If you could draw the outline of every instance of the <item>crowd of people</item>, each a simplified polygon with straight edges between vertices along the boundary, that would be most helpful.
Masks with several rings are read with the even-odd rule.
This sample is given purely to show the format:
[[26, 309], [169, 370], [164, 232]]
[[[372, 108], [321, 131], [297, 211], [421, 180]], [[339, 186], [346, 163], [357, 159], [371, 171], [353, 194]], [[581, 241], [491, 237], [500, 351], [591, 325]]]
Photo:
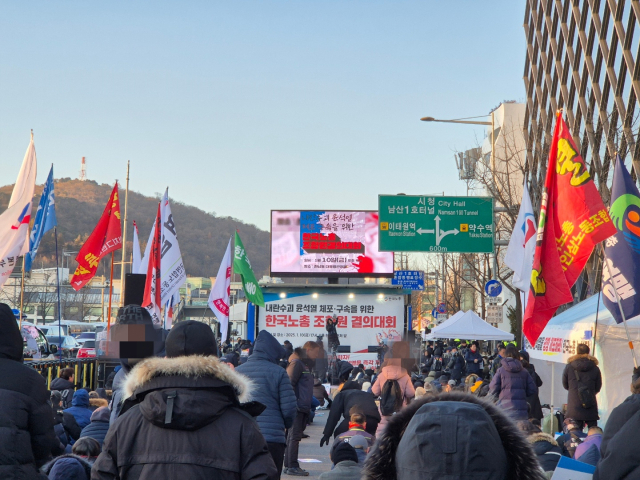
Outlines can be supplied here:
[[[201, 478], [274, 480], [286, 476], [308, 476], [298, 458], [299, 446], [319, 407], [329, 410], [321, 439], [308, 439], [328, 447], [333, 469], [320, 475], [320, 479], [396, 479], [443, 478], [550, 479], [562, 455], [597, 467], [594, 478], [639, 478], [640, 459], [635, 453], [634, 433], [640, 426], [640, 371], [634, 370], [630, 397], [611, 412], [604, 431], [598, 427], [597, 394], [603, 384], [599, 368], [587, 345], [578, 345], [577, 355], [570, 358], [562, 377], [568, 393], [567, 408], [559, 425], [556, 412], [544, 412], [537, 392], [542, 383], [526, 353], [511, 345], [502, 345], [490, 356], [476, 342], [430, 343], [418, 361], [412, 358], [408, 342], [398, 341], [388, 347], [383, 363], [376, 370], [337, 361], [331, 375], [328, 360], [336, 344], [326, 350], [321, 339], [300, 345], [282, 344], [267, 331], [260, 331], [255, 341], [241, 340], [220, 346], [208, 324], [194, 321], [177, 322], [151, 357], [123, 359], [101, 390], [89, 391], [75, 386], [74, 369], [62, 369], [48, 391], [43, 377], [22, 362], [22, 339], [14, 316], [7, 305], [0, 304], [0, 365], [4, 373], [0, 380], [0, 473], [2, 479], [194, 479]], [[152, 326], [151, 316], [137, 305], [120, 308], [117, 321]]]

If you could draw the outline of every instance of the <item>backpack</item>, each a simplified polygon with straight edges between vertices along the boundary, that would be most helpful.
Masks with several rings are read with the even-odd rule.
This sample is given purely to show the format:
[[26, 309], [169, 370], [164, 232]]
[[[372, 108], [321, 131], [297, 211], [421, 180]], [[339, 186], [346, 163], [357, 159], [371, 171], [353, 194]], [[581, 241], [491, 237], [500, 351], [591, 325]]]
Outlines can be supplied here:
[[61, 400], [60, 404], [64, 409], [68, 408], [72, 406], [72, 395], [70, 395], [70, 389], [66, 389], [61, 392]]
[[573, 367], [572, 367], [578, 386], [578, 395], [581, 405], [585, 409], [589, 409], [595, 406], [595, 397], [588, 387], [581, 384], [580, 378], [577, 370]]
[[380, 400], [380, 411], [382, 415], [389, 416], [400, 410], [402, 408], [403, 396], [400, 386], [397, 380], [388, 379], [385, 383], [382, 389]]

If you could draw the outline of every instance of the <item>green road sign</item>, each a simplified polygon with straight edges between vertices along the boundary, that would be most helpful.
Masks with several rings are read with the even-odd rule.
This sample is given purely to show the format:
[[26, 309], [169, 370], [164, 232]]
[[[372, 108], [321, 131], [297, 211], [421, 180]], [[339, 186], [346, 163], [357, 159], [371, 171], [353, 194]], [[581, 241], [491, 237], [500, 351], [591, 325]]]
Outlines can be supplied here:
[[453, 197], [390, 195], [379, 195], [379, 251], [414, 252], [485, 253], [494, 252], [494, 234], [493, 197]]

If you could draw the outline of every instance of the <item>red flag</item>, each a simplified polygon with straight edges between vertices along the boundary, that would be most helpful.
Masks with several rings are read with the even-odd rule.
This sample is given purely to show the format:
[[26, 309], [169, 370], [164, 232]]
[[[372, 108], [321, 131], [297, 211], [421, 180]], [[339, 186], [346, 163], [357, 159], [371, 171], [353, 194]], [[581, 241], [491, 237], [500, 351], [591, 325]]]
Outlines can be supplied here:
[[120, 208], [118, 192], [118, 184], [116, 182], [108, 202], [98, 223], [93, 231], [80, 250], [76, 258], [78, 266], [71, 280], [71, 284], [76, 291], [80, 289], [93, 278], [96, 273], [99, 262], [106, 255], [122, 247], [122, 238], [120, 218]]
[[531, 281], [523, 324], [523, 331], [530, 343], [534, 345], [548, 322], [559, 306], [572, 301], [571, 289], [582, 271], [596, 244], [615, 234], [617, 230], [612, 223], [607, 210], [563, 119], [560, 111], [557, 116], [553, 139], [551, 143], [545, 185], [543, 193]]
[[154, 324], [161, 324], [161, 265], [162, 227], [160, 204], [159, 203], [150, 251], [142, 306], [148, 310], [152, 317]]

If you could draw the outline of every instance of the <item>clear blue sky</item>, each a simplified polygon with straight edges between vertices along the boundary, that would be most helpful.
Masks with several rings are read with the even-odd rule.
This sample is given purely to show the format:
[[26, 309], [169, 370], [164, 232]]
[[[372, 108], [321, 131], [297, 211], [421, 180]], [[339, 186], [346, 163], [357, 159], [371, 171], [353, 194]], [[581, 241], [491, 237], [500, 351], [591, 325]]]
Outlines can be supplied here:
[[55, 163], [55, 177], [78, 177], [81, 156], [87, 156], [89, 178], [102, 183], [124, 180], [127, 159], [131, 159], [131, 189], [151, 195], [168, 187], [173, 198], [225, 216], [230, 215], [268, 230], [270, 209], [376, 209], [378, 193], [430, 193], [465, 194], [464, 184], [457, 179], [452, 151], [473, 147], [483, 128], [419, 122], [421, 116], [452, 118], [486, 114], [504, 99], [525, 100], [522, 76], [526, 47], [523, 29], [524, 1], [509, 0], [482, 2], [476, 0], [364, 1], [170, 1], [48, 2], [0, 2], [0, 185], [13, 183], [28, 143], [30, 128], [34, 128], [39, 165], [38, 184], [45, 180], [50, 163]]

